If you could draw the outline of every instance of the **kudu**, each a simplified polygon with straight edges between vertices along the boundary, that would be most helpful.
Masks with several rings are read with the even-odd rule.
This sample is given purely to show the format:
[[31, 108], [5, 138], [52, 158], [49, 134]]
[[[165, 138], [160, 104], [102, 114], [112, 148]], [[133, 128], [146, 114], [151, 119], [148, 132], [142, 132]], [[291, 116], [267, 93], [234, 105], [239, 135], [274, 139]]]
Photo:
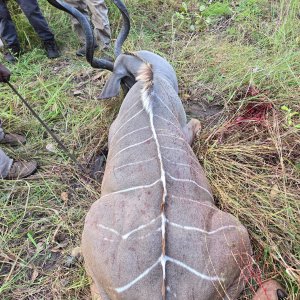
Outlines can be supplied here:
[[86, 218], [82, 241], [82, 249], [88, 272], [93, 279], [102, 299], [204, 299], [236, 299], [243, 287], [241, 274], [251, 253], [247, 230], [231, 215], [223, 212], [215, 207], [210, 187], [201, 167], [190, 146], [194, 136], [200, 128], [199, 121], [192, 119], [187, 125], [184, 109], [171, 81], [153, 70], [150, 64], [144, 63], [137, 78], [137, 82], [129, 91], [123, 102], [117, 117], [111, 126], [109, 133], [109, 153], [102, 185], [101, 198], [93, 204]]
[[[169, 299], [187, 300], [192, 299], [210, 300], [225, 299], [237, 299], [243, 287], [251, 259], [251, 247], [247, 231], [235, 217], [218, 209], [215, 205], [210, 186], [198, 161], [190, 146], [200, 127], [199, 121], [192, 119], [187, 125], [186, 116], [178, 92], [176, 74], [168, 62], [156, 54], [146, 51], [139, 51], [135, 53], [121, 54], [120, 48], [129, 31], [130, 22], [126, 7], [119, 1], [114, 1], [122, 12], [123, 18], [123, 34], [118, 37], [115, 51], [117, 58], [114, 64], [94, 59], [91, 51], [93, 40], [91, 27], [82, 15], [59, 1], [47, 0], [57, 7], [70, 13], [77, 18], [84, 28], [87, 35], [87, 58], [90, 63], [113, 71], [102, 92], [101, 98], [111, 97], [118, 94], [121, 82], [129, 89], [118, 114], [109, 131], [109, 150], [100, 199], [93, 204], [86, 217], [82, 239], [82, 249], [87, 271], [95, 285], [96, 294], [103, 300], [112, 299], [144, 300]], [[274, 299], [281, 299], [273, 292]]]

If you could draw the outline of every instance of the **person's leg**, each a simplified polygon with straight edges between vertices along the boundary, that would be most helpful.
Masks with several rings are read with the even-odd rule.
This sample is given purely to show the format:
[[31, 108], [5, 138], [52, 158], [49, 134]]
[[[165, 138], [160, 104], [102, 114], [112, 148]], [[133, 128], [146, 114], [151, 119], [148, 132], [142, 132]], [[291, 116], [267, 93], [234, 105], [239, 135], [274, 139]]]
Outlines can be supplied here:
[[14, 146], [24, 144], [26, 143], [26, 139], [24, 135], [9, 133], [5, 133], [2, 127], [2, 120], [0, 120], [0, 144], [6, 144], [12, 146]]
[[7, 1], [1, 0], [0, 1], [0, 36], [1, 38], [7, 45], [9, 47], [13, 45], [17, 45], [20, 47], [15, 26], [13, 22], [10, 14], [7, 7], [6, 2]]
[[[32, 174], [37, 168], [37, 162], [33, 160], [29, 161], [14, 161], [5, 154], [0, 147], [0, 179], [17, 179], [26, 177]], [[11, 145], [11, 146], [23, 143], [25, 143], [25, 137], [20, 135], [14, 134], [5, 134], [2, 128], [0, 119], [0, 143]]]
[[[8, 157], [3, 151], [0, 147], [0, 179], [6, 178], [13, 163], [13, 160]], [[4, 140], [5, 134], [1, 126], [1, 119], [0, 121], [0, 142]]]
[[21, 51], [19, 42], [15, 26], [12, 20], [5, 1], [4, 0], [0, 0], [0, 37], [9, 49], [4, 55], [5, 60], [12, 63], [16, 61], [14, 55], [19, 55]]
[[48, 24], [46, 20], [42, 14], [38, 5], [37, 0], [17, 0], [22, 10], [28, 19], [35, 31], [43, 42], [48, 56], [50, 58], [55, 58], [60, 56], [54, 37], [54, 35], [49, 28]]
[[37, 0], [17, 0], [22, 10], [26, 16], [28, 20], [42, 41], [45, 41], [54, 40], [54, 36], [50, 29], [49, 28], [48, 24], [39, 8]]
[[104, 0], [86, 0], [86, 3], [91, 13], [92, 17], [91, 17], [94, 27], [95, 37], [97, 41], [101, 41], [103, 48], [106, 49], [108, 48], [111, 40], [111, 34], [108, 16], [108, 10], [106, 5], [105, 4]]
[[[87, 6], [83, 0], [65, 0], [65, 2], [69, 4], [78, 10], [89, 19], [89, 15], [88, 11]], [[86, 43], [85, 42], [85, 35], [83, 30], [76, 18], [72, 17], [71, 16], [71, 21], [73, 30], [78, 36], [81, 43], [82, 44]]]
[[[78, 35], [81, 46], [76, 52], [77, 57], [78, 56], [85, 56], [86, 52], [85, 39], [85, 34], [83, 29], [79, 23], [76, 18], [71, 17], [72, 27], [75, 33]], [[81, 0], [66, 0], [64, 1], [71, 5], [78, 10], [89, 19], [90, 19], [88, 9], [86, 4], [85, 1]], [[95, 48], [98, 48], [97, 44], [95, 44]]]
[[13, 164], [13, 160], [11, 159], [5, 154], [1, 148], [0, 149], [0, 179], [6, 178], [8, 175], [12, 165]]

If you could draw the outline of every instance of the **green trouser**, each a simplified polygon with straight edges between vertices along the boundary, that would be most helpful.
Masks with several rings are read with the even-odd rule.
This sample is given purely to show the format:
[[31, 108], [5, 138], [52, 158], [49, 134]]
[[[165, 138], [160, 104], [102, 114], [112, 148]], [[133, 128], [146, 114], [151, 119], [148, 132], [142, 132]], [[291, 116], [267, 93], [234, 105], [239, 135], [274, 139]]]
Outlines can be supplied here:
[[[108, 10], [105, 4], [104, 0], [65, 0], [65, 2], [71, 5], [87, 16], [89, 16], [89, 10], [91, 14], [91, 20], [94, 27], [94, 32], [96, 41], [101, 43], [104, 49], [109, 47], [111, 37], [111, 33], [110, 28], [108, 16]], [[85, 39], [84, 32], [76, 19], [72, 17], [72, 25], [74, 30], [78, 35], [80, 40], [84, 45]]]

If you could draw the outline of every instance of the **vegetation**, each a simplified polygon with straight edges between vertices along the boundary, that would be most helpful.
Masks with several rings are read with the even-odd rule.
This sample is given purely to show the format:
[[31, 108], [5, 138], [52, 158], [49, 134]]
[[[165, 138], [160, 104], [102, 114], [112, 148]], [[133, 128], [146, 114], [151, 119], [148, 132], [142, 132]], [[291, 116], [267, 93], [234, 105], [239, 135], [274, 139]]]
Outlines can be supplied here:
[[[279, 280], [289, 293], [289, 299], [299, 299], [300, 257], [300, 198], [299, 194], [300, 180], [300, 78], [300, 27], [299, 16], [300, 2], [296, 0], [185, 1], [127, 0], [127, 5], [132, 17], [132, 30], [123, 50], [132, 51], [142, 49], [154, 50], [168, 59], [176, 69], [180, 87], [180, 94], [189, 116], [198, 116], [203, 122], [203, 130], [194, 144], [194, 149], [200, 160], [212, 185], [218, 206], [238, 217], [250, 233], [254, 254], [253, 274], [241, 299], [250, 299], [253, 292], [264, 279], [273, 278]], [[79, 245], [85, 215], [90, 206], [100, 195], [100, 181], [90, 179], [77, 169], [7, 86], [1, 85], [1, 118], [7, 131], [26, 133], [27, 145], [15, 148], [5, 147], [5, 151], [14, 158], [37, 159], [40, 166], [38, 173], [27, 180], [0, 181], [0, 299], [86, 299], [89, 295], [89, 282], [80, 259], [73, 259], [72, 250]], [[41, 44], [24, 16], [13, 5], [14, 17], [25, 53], [16, 65], [9, 66], [13, 74], [11, 82], [76, 155], [82, 164], [89, 167], [106, 146], [108, 129], [118, 109], [120, 100], [101, 102], [96, 98], [106, 79], [107, 71], [94, 70], [82, 59], [77, 59], [74, 54], [79, 44], [71, 28], [68, 16], [51, 7], [44, 0], [39, 3], [55, 34], [63, 54], [61, 58], [51, 61], [45, 57]], [[109, 3], [111, 25], [115, 37], [121, 26], [119, 14], [113, 5]]]

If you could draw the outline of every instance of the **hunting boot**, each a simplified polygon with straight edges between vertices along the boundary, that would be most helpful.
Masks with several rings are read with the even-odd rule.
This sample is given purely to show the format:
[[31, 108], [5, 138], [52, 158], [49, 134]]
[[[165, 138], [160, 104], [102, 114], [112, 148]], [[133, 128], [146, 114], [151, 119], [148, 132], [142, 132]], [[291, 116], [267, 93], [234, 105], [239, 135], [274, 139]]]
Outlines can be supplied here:
[[7, 144], [11, 146], [16, 146], [21, 144], [25, 144], [26, 143], [26, 139], [25, 136], [18, 134], [5, 134], [3, 139], [0, 140], [0, 143], [3, 144]]
[[44, 45], [47, 55], [48, 59], [49, 57], [50, 59], [59, 57], [60, 55], [57, 45], [54, 39], [52, 40], [50, 40], [44, 41]]
[[4, 54], [4, 58], [7, 62], [11, 63], [15, 63], [20, 55], [21, 54], [21, 50], [20, 45], [16, 44], [12, 45], [10, 45], [7, 50]]
[[37, 162], [33, 160], [31, 161], [17, 161], [13, 162], [13, 163], [8, 174], [4, 179], [19, 179], [27, 177], [34, 173], [37, 168]]

